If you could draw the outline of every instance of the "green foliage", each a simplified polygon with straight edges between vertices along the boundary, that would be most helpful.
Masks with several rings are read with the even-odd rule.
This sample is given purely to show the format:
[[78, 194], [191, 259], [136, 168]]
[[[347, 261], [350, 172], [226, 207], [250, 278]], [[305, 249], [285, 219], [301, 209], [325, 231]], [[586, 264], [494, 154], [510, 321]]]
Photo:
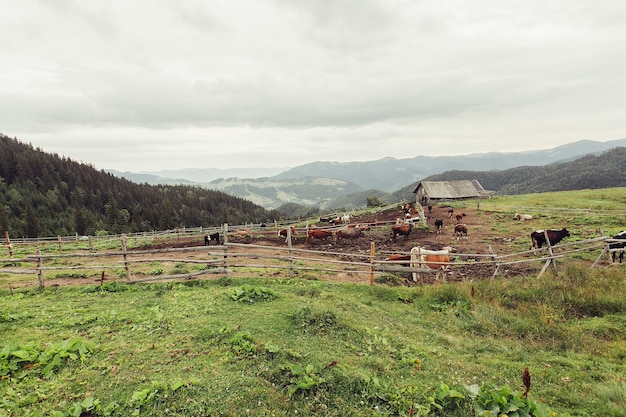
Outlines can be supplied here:
[[233, 301], [249, 303], [255, 303], [261, 301], [267, 301], [275, 298], [277, 294], [272, 290], [265, 287], [257, 287], [249, 285], [246, 285], [233, 289], [230, 294], [230, 297]]
[[324, 333], [332, 329], [336, 329], [340, 327], [336, 314], [330, 311], [314, 311], [308, 307], [304, 307], [299, 309], [290, 316], [292, 323], [305, 332]]
[[309, 364], [305, 366], [302, 366], [298, 364], [292, 364], [288, 365], [281, 365], [280, 370], [287, 372], [288, 385], [287, 387], [289, 395], [293, 395], [299, 392], [307, 391], [325, 382], [324, 378], [320, 376], [319, 371], [317, 371], [313, 365]]
[[54, 344], [43, 350], [39, 349], [34, 341], [22, 345], [12, 346], [8, 345], [3, 347], [0, 353], [0, 377], [12, 374], [16, 372], [25, 366], [35, 367], [41, 370], [42, 376], [49, 376], [67, 359], [75, 361], [79, 358], [82, 363], [87, 356], [94, 350], [94, 343], [80, 339], [71, 339], [62, 341]]

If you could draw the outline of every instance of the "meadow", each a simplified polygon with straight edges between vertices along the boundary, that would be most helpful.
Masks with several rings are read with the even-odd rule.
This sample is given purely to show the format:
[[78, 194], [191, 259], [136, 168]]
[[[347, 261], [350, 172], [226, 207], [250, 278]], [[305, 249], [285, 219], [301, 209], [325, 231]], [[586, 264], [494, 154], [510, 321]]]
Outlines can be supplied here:
[[[626, 267], [619, 265], [591, 269], [586, 259], [564, 263], [540, 277], [520, 277], [407, 287], [390, 285], [389, 276], [373, 285], [335, 282], [320, 274], [262, 276], [251, 268], [243, 274], [177, 282], [130, 284], [119, 282], [15, 291], [0, 288], [0, 417], [9, 416], [389, 416], [626, 416]], [[494, 212], [533, 206], [533, 201], [553, 202], [551, 216], [559, 216], [559, 206], [568, 220], [589, 217], [592, 227], [618, 228], [625, 218], [607, 217], [605, 210], [624, 209], [624, 193], [600, 190], [565, 196], [535, 195], [487, 200], [480, 205], [495, 204]], [[521, 375], [525, 367], [530, 371], [531, 385], [526, 397]], [[593, 209], [573, 214], [564, 209]]]

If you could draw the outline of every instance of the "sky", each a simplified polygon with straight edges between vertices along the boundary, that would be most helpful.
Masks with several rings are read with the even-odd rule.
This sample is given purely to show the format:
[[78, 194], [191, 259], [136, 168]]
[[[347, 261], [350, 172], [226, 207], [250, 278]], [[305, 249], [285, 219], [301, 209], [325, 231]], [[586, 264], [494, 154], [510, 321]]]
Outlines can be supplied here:
[[192, 168], [292, 167], [315, 161], [364, 161], [390, 157], [401, 158], [547, 149], [584, 139], [606, 141], [626, 138], [626, 8], [624, 0], [177, 0], [0, 0], [0, 132], [37, 148], [103, 169], [137, 172]]

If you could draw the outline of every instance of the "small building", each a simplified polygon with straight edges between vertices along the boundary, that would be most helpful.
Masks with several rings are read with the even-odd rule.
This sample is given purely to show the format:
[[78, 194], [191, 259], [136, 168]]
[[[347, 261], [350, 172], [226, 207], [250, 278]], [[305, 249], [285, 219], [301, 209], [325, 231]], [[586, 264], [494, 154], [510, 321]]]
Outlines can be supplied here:
[[423, 181], [419, 183], [413, 192], [416, 196], [416, 202], [422, 206], [431, 204], [432, 200], [455, 200], [481, 198], [487, 198], [494, 194], [494, 192], [485, 190], [478, 181], [479, 180], [472, 180], [444, 181]]

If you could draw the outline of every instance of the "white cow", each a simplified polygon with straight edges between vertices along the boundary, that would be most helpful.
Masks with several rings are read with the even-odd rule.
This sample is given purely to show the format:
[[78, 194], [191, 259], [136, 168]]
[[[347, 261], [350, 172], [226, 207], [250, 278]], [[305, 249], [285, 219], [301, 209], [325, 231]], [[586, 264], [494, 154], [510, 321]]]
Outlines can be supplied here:
[[516, 213], [514, 217], [515, 220], [522, 220], [526, 221], [534, 219], [533, 218], [533, 216], [529, 214], [524, 214]]

